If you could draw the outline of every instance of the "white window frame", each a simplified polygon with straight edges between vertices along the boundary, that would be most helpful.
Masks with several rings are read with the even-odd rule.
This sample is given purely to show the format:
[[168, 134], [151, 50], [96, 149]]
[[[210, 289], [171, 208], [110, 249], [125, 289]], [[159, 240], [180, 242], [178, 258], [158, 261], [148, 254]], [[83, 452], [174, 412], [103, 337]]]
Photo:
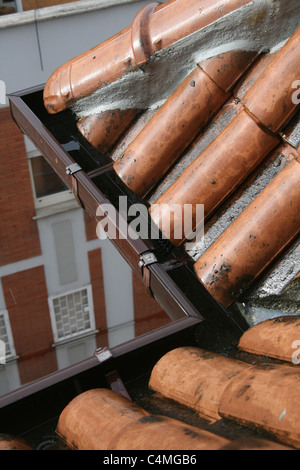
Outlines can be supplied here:
[[39, 151], [35, 150], [27, 153], [28, 158], [28, 162], [30, 177], [35, 206], [36, 209], [40, 209], [74, 200], [73, 192], [67, 189], [63, 191], [50, 195], [37, 198], [36, 194], [33, 174], [31, 165], [30, 160], [36, 157], [43, 156]]
[[[52, 329], [54, 337], [55, 344], [61, 344], [78, 338], [83, 337], [92, 333], [96, 333], [95, 325], [95, 321], [93, 301], [92, 289], [91, 285], [86, 285], [79, 288], [58, 294], [49, 296], [48, 299]], [[83, 290], [87, 290], [87, 294], [89, 310], [90, 320], [90, 328], [84, 330], [79, 332], [71, 333], [62, 337], [58, 337], [57, 327], [55, 314], [53, 300], [83, 291]]]
[[5, 309], [1, 310], [0, 311], [0, 317], [1, 315], [4, 319], [4, 322], [8, 339], [10, 349], [10, 353], [8, 355], [6, 352], [6, 360], [8, 360], [16, 357], [16, 353], [14, 344], [12, 332], [10, 323], [8, 311]]

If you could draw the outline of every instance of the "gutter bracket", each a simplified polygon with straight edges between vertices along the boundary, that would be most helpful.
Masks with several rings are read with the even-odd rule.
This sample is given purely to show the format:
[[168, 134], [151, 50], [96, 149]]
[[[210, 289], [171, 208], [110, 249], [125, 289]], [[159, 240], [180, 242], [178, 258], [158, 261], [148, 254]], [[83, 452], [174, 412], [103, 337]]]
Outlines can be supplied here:
[[113, 356], [109, 348], [105, 347], [103, 348], [99, 348], [95, 350], [94, 355], [98, 360], [101, 363], [105, 362], [111, 359], [113, 359]]
[[84, 208], [84, 206], [79, 196], [78, 191], [78, 182], [75, 176], [76, 173], [82, 171], [82, 168], [76, 163], [74, 163], [66, 167], [66, 174], [72, 176], [72, 192], [81, 208]]
[[95, 350], [94, 354], [100, 363], [107, 363], [112, 365], [112, 369], [108, 371], [105, 375], [106, 380], [112, 391], [120, 394], [129, 400], [132, 401], [130, 396], [118, 372], [114, 366], [114, 358], [109, 348], [105, 347], [103, 348], [99, 348]]
[[154, 253], [150, 251], [147, 252], [142, 254], [141, 253], [140, 258], [139, 267], [141, 268], [143, 281], [146, 288], [150, 295], [154, 298], [154, 295], [151, 289], [150, 285], [150, 281], [151, 273], [147, 266], [149, 266], [158, 262], [158, 261]]

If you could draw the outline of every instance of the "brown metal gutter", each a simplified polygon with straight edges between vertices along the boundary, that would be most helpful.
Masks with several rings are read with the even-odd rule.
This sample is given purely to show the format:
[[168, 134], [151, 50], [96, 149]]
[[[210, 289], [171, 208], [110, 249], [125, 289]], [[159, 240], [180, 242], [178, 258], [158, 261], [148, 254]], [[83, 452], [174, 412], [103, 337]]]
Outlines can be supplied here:
[[[57, 371], [40, 379], [27, 384], [7, 394], [0, 396], [0, 409], [24, 399], [24, 398], [33, 396], [37, 393], [47, 389], [70, 379], [75, 378], [81, 374], [90, 370], [99, 368], [99, 377], [103, 368], [96, 355], [65, 368]], [[192, 317], [187, 317], [176, 321], [129, 341], [110, 349], [109, 352], [113, 359], [117, 360], [125, 356], [130, 353], [141, 350], [150, 345], [155, 345], [155, 343], [170, 338], [175, 334], [179, 334], [199, 324], [202, 320]]]
[[[34, 91], [41, 91], [41, 87], [8, 96], [9, 98], [12, 117], [20, 128], [31, 140], [35, 146], [39, 149], [46, 159], [70, 190], [72, 190], [80, 205], [98, 221], [97, 210], [99, 206], [105, 204], [113, 208], [112, 204], [96, 185], [92, 179], [79, 167], [69, 154], [52, 135], [46, 127], [24, 101], [23, 97]], [[155, 251], [151, 240], [143, 240], [138, 237], [131, 238], [129, 233], [127, 237], [123, 237], [124, 223], [117, 213], [117, 220], [111, 219], [111, 223], [116, 225], [116, 239], [111, 241], [129, 265], [142, 277], [147, 272], [149, 281], [149, 287], [157, 301], [167, 308], [167, 312], [173, 320], [182, 318], [187, 315], [202, 318], [199, 313], [175, 284], [165, 270], [162, 264], [158, 262], [144, 266], [144, 256]], [[73, 166], [75, 173], [71, 174]], [[96, 171], [101, 173], [101, 168]], [[126, 229], [128, 225], [126, 220]]]

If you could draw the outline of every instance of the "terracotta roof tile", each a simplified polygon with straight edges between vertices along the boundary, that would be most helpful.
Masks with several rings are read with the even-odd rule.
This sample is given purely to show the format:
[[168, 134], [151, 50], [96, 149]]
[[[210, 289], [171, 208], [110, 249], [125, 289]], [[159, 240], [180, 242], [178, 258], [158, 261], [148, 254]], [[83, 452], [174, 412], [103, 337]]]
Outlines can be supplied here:
[[15, 450], [22, 451], [33, 450], [33, 448], [24, 440], [20, 438], [13, 436], [9, 434], [0, 434], [0, 451], [6, 450], [17, 451]]
[[[237, 359], [214, 353], [195, 347], [180, 347], [163, 355], [153, 367], [149, 381], [149, 389], [154, 390], [158, 401], [165, 397], [171, 402], [176, 414], [177, 404], [184, 405], [206, 419], [206, 424], [190, 425], [178, 412], [178, 417], [172, 418], [166, 414], [153, 413], [118, 393], [107, 389], [92, 389], [78, 395], [61, 412], [57, 427], [57, 433], [70, 448], [82, 450], [176, 450], [283, 449], [300, 448], [299, 429], [298, 425], [300, 409], [298, 405], [297, 395], [300, 377], [297, 369], [280, 363], [255, 363], [252, 356], [246, 360], [242, 358]], [[257, 437], [249, 435], [245, 439], [241, 428], [238, 440], [228, 430], [228, 426], [232, 421], [259, 433]], [[215, 425], [223, 421], [222, 428]]]
[[[159, 217], [162, 211], [160, 207], [168, 207], [171, 203], [180, 205], [183, 213], [185, 204], [204, 204], [205, 218], [209, 217], [212, 213], [244, 180], [279, 143], [277, 136], [270, 135], [257, 125], [243, 108], [236, 117], [210, 145], [182, 174], [173, 184], [156, 202], [155, 209], [150, 209], [152, 218], [163, 232], [163, 224]], [[171, 239], [173, 243], [181, 243], [185, 241], [176, 235], [177, 226], [185, 220], [179, 212], [178, 220], [174, 219], [174, 226], [171, 226]], [[194, 217], [193, 230], [195, 229], [196, 220]], [[183, 233], [181, 225], [180, 232]]]
[[259, 355], [266, 356], [291, 363], [298, 364], [298, 358], [297, 354], [300, 344], [300, 320], [299, 316], [286, 316], [264, 321], [254, 326], [245, 332], [240, 339], [238, 346], [240, 350]]
[[219, 414], [220, 402], [225, 389], [230, 381], [232, 377], [249, 367], [248, 364], [227, 358], [198, 348], [187, 347], [173, 350], [161, 358], [152, 371], [149, 383], [149, 387], [167, 397], [194, 409], [196, 412], [210, 419], [217, 420], [221, 418]]
[[218, 239], [195, 264], [195, 271], [202, 282], [224, 306], [230, 306], [236, 299], [261, 273], [297, 236], [300, 230], [300, 161], [295, 157], [272, 181], [264, 190], [245, 210]]
[[[229, 95], [217, 85], [209, 77], [201, 68], [197, 67], [181, 84], [143, 129], [136, 138], [128, 147], [120, 158], [114, 163], [114, 169], [127, 186], [134, 192], [143, 198], [168, 170], [197, 135], [208, 123], [225, 102]], [[151, 155], [151, 158], [145, 158], [145, 155]]]
[[248, 90], [252, 87], [265, 71], [270, 64], [279, 52], [266, 52], [262, 53], [251, 69], [238, 83], [232, 92], [237, 99], [242, 100]]
[[106, 111], [106, 112], [85, 117], [78, 121], [77, 126], [82, 135], [86, 138], [91, 145], [103, 153], [107, 153], [115, 146], [118, 141], [130, 126], [138, 115], [139, 111], [134, 109], [126, 110], [125, 111], [121, 110]]
[[104, 389], [95, 389], [84, 393], [76, 397], [62, 412], [59, 419], [57, 431], [69, 446], [79, 450], [149, 450], [162, 449], [174, 450], [178, 449], [185, 450], [217, 450], [228, 444], [228, 440], [208, 432], [167, 417], [152, 415], [115, 392]]
[[152, 371], [149, 386], [163, 395], [186, 405], [211, 417], [213, 414], [218, 419], [225, 417], [270, 433], [284, 443], [300, 448], [299, 429], [299, 417], [300, 409], [297, 404], [297, 393], [300, 378], [298, 370], [291, 367], [277, 364], [264, 364], [254, 365], [195, 348], [178, 348], [162, 357]]
[[298, 448], [300, 447], [299, 431], [299, 408], [297, 402], [300, 376], [298, 371], [288, 366], [265, 364], [250, 368], [233, 378], [224, 392], [220, 406], [220, 412], [221, 416], [236, 420], [241, 423], [255, 427], [267, 431], [287, 445], [292, 445]]
[[[171, 167], [196, 137], [205, 127], [229, 97], [229, 93], [237, 81], [245, 72], [256, 57], [257, 53], [241, 51], [232, 51], [206, 60], [190, 74], [185, 79], [154, 116], [116, 162], [114, 168], [120, 177], [131, 190], [143, 198]], [[151, 159], [145, 159], [144, 155], [151, 155]]]
[[60, 415], [57, 428], [57, 433], [70, 448], [76, 450], [195, 450], [263, 450], [289, 450], [283, 445], [263, 439], [254, 438], [231, 441], [217, 434], [166, 416], [154, 415], [149, 413], [139, 406], [115, 392], [105, 389], [93, 389], [79, 395], [70, 402]]
[[174, 43], [214, 22], [223, 16], [251, 2], [253, 0], [231, 0], [225, 4], [220, 0], [216, 0], [212, 5], [209, 0], [205, 0], [199, 8], [199, 0], [173, 0], [159, 6], [159, 2], [152, 2], [141, 10], [136, 16], [131, 26], [125, 29], [120, 33], [84, 54], [68, 62], [55, 71], [46, 85], [44, 95], [45, 105], [50, 113], [59, 112], [82, 97], [89, 95], [107, 83], [113, 81], [148, 61], [155, 52], [166, 48]]
[[293, 85], [299, 79], [300, 73], [300, 64], [298, 58], [300, 51], [300, 28], [298, 28], [294, 35], [290, 39], [282, 48], [269, 65], [263, 74], [254, 84], [246, 94], [242, 101], [246, 108], [259, 123], [274, 133], [279, 132], [289, 121], [295, 113], [299, 105], [293, 98], [295, 90]]

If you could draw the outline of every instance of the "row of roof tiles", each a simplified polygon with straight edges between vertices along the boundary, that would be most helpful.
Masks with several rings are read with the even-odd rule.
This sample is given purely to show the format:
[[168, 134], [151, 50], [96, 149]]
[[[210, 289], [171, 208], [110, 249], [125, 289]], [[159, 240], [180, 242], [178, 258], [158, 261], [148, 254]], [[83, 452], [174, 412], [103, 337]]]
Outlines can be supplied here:
[[203, 0], [200, 5], [198, 0], [170, 0], [165, 3], [153, 2], [142, 9], [136, 16], [132, 24], [111, 38], [58, 68], [47, 82], [44, 95], [45, 105], [49, 113], [56, 113], [63, 110], [82, 98], [90, 95], [103, 86], [116, 80], [148, 62], [151, 57], [157, 52], [167, 48], [181, 39], [186, 37], [212, 23], [223, 16], [248, 4], [253, 0], [231, 0], [225, 3], [221, 0], [217, 0], [212, 3], [208, 0]]
[[[298, 390], [300, 377], [298, 363], [293, 358], [293, 344], [297, 341], [299, 355], [299, 333], [300, 321], [299, 317], [284, 318], [264, 322], [252, 328], [242, 336], [238, 345], [238, 350], [252, 353], [249, 360], [237, 359], [220, 354], [212, 353], [197, 347], [181, 347], [170, 351], [159, 359], [152, 370], [149, 381], [149, 389], [160, 397], [172, 400], [174, 409], [179, 404], [189, 408], [212, 424], [223, 419], [236, 422], [245, 427], [259, 431], [265, 437], [254, 437], [233, 439], [199, 426], [191, 425], [181, 420], [151, 413], [133, 401], [109, 389], [92, 389], [78, 395], [61, 411], [56, 431], [68, 448], [75, 450], [256, 450], [300, 449], [300, 410], [298, 396]], [[2, 449], [16, 448], [25, 449], [27, 443], [3, 437], [0, 445]], [[269, 356], [269, 362], [255, 363], [256, 355]]]

